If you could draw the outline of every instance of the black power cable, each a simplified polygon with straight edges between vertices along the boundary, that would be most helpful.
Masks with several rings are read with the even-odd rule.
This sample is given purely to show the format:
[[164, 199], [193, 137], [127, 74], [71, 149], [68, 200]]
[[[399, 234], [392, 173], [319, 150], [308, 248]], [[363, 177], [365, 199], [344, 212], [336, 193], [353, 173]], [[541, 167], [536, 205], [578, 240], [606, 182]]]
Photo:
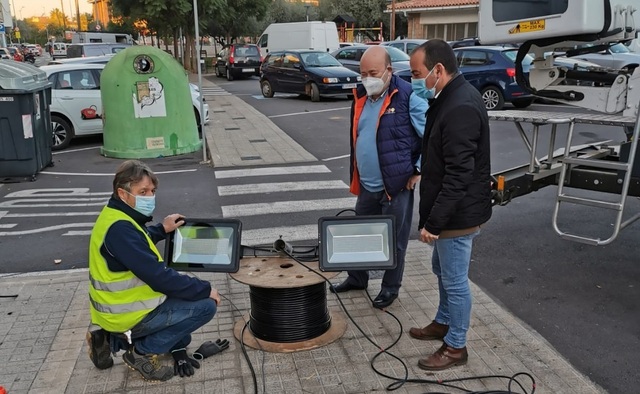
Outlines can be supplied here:
[[282, 343], [298, 342], [315, 338], [323, 334], [330, 328], [331, 318], [327, 307], [326, 286], [324, 282], [304, 287], [292, 288], [263, 288], [250, 286], [250, 295], [251, 307], [249, 327], [256, 338], [271, 342]]

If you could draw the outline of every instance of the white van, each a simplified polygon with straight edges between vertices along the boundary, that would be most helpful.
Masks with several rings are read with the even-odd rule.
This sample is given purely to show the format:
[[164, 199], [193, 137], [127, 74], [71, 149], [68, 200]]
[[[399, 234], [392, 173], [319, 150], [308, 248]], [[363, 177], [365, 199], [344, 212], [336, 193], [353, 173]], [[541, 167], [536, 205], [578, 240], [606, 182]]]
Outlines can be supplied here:
[[332, 22], [313, 21], [309, 22], [277, 23], [270, 24], [262, 34], [257, 44], [260, 48], [263, 55], [272, 51], [292, 49], [307, 49], [320, 50], [330, 52], [339, 49], [339, 42], [336, 24]]
[[55, 61], [56, 58], [66, 58], [67, 56], [67, 44], [65, 43], [59, 43], [55, 42], [51, 44], [53, 48], [52, 53], [52, 57]]

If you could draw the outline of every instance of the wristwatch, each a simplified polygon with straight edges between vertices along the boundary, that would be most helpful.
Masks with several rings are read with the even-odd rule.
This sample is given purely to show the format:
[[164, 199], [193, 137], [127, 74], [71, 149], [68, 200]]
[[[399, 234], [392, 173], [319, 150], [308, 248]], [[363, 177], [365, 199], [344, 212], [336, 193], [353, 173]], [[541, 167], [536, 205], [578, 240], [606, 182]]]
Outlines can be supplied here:
[[418, 167], [414, 167], [414, 170], [413, 175], [421, 175], [421, 169]]

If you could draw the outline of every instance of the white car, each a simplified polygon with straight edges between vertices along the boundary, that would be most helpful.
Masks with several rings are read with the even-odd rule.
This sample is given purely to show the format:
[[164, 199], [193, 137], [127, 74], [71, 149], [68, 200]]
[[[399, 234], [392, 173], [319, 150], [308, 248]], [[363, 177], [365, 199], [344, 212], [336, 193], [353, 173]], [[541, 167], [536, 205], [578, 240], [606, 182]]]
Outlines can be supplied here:
[[[53, 150], [60, 150], [66, 148], [74, 136], [100, 134], [104, 131], [101, 117], [102, 111], [102, 105], [100, 91], [100, 75], [106, 64], [61, 64], [43, 66], [39, 68], [46, 72], [49, 80], [52, 84], [52, 101], [50, 109], [53, 133]], [[189, 84], [196, 121], [199, 126], [201, 117], [200, 110], [200, 102], [201, 96], [196, 86]], [[205, 124], [209, 122], [209, 105], [204, 101], [204, 114]]]

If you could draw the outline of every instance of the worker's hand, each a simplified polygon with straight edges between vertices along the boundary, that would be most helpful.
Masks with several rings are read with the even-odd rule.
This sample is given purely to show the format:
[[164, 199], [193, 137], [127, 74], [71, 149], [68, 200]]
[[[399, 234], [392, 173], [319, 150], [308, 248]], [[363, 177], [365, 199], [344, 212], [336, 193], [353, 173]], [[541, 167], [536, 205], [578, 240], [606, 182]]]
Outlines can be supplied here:
[[174, 375], [179, 375], [182, 377], [189, 377], [195, 374], [195, 369], [200, 368], [200, 363], [196, 360], [188, 356], [185, 349], [172, 350], [171, 354], [174, 359]]
[[423, 227], [420, 231], [420, 241], [426, 243], [430, 244], [432, 243], [440, 237], [438, 236], [430, 233], [424, 228]]
[[407, 182], [406, 186], [405, 186], [407, 190], [414, 190], [417, 184], [420, 180], [421, 179], [421, 175], [412, 175]]
[[219, 305], [220, 303], [220, 296], [217, 290], [212, 288], [209, 298], [213, 299], [216, 303], [216, 305]]
[[166, 216], [163, 221], [162, 224], [166, 233], [169, 233], [174, 231], [179, 227], [183, 225], [184, 225], [184, 216], [180, 214], [173, 214]]

